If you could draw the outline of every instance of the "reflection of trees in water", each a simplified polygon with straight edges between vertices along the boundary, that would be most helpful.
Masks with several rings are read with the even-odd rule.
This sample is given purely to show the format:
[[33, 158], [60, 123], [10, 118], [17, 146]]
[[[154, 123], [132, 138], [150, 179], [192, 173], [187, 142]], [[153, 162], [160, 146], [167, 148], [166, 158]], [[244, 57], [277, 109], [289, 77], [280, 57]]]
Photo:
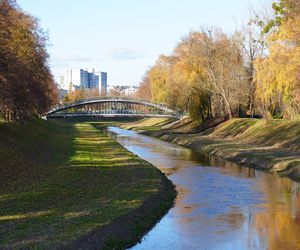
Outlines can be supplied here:
[[189, 159], [193, 161], [198, 162], [202, 165], [205, 166], [209, 166], [218, 167], [219, 171], [223, 174], [233, 176], [231, 175], [236, 174], [236, 177], [241, 178], [252, 178], [256, 176], [257, 172], [255, 169], [251, 168], [244, 167], [219, 157], [203, 154], [199, 152], [190, 151], [190, 155]]
[[256, 170], [252, 168], [247, 168], [247, 167], [236, 164], [227, 160], [221, 159], [222, 158], [212, 156], [211, 159], [211, 164], [214, 166], [220, 167], [219, 170], [220, 170], [222, 174], [229, 175], [234, 175], [239, 178], [254, 178], [256, 175]]
[[[218, 170], [221, 174], [233, 176], [234, 175], [239, 178], [255, 178], [255, 184], [252, 188], [263, 194], [264, 204], [260, 204], [261, 209], [250, 212], [245, 214], [238, 210], [229, 212], [219, 216], [213, 220], [213, 224], [218, 225], [223, 224], [224, 231], [219, 233], [226, 235], [226, 227], [229, 231], [238, 230], [244, 226], [248, 232], [247, 238], [244, 242], [248, 242], [248, 246], [252, 246], [253, 242], [264, 248], [271, 249], [300, 249], [300, 191], [299, 184], [286, 178], [279, 178], [274, 175], [255, 170], [250, 168], [246, 168], [220, 158], [212, 156], [204, 155], [200, 153], [189, 151], [188, 156], [190, 160], [198, 162], [202, 165], [219, 167]], [[184, 220], [181, 229], [184, 230]]]
[[261, 239], [268, 238], [268, 245], [267, 249], [300, 249], [300, 241], [299, 237], [300, 233], [299, 214], [294, 220], [291, 216], [291, 212], [283, 208], [280, 210], [267, 211], [263, 213], [256, 214], [254, 218], [254, 225]]
[[259, 178], [257, 188], [264, 190], [266, 196], [265, 199], [266, 204], [263, 210], [258, 213], [256, 213], [253, 219], [253, 223], [260, 238], [268, 238], [268, 249], [300, 249], [300, 205], [299, 184], [292, 181], [286, 178], [277, 178], [271, 175], [265, 175], [265, 178]]
[[[193, 204], [194, 200], [185, 200], [190, 192], [181, 186], [177, 186], [179, 193], [177, 200], [177, 204], [173, 210], [172, 214], [176, 219], [169, 220], [174, 231], [178, 231], [180, 235], [188, 235], [198, 237], [198, 240], [208, 240], [210, 234], [215, 235], [217, 233], [224, 237], [223, 242], [232, 238], [246, 244], [244, 248], [250, 248], [255, 246], [259, 249], [300, 249], [300, 197], [299, 184], [292, 181], [286, 178], [279, 178], [274, 175], [239, 166], [235, 164], [217, 157], [209, 156], [186, 149], [175, 146], [158, 145], [145, 142], [143, 138], [137, 137], [121, 138], [119, 140], [126, 140], [121, 143], [126, 145], [129, 140], [134, 140], [139, 143], [147, 143], [147, 154], [156, 157], [155, 161], [159, 163], [157, 166], [162, 168], [169, 167], [163, 171], [169, 174], [173, 174], [189, 167], [191, 172], [185, 176], [187, 183], [193, 183], [194, 173], [201, 173], [193, 170], [192, 166], [214, 166], [217, 172], [225, 176], [226, 181], [230, 175], [240, 179], [249, 179], [249, 188], [257, 192], [253, 194], [261, 194], [262, 196], [258, 203], [250, 203], [233, 207], [228, 211], [223, 211], [212, 218], [200, 217], [206, 214], [198, 211], [199, 207], [203, 201], [199, 200], [200, 204]], [[233, 190], [234, 194], [239, 196], [238, 192], [243, 192], [239, 190]], [[222, 239], [220, 241], [222, 245]]]

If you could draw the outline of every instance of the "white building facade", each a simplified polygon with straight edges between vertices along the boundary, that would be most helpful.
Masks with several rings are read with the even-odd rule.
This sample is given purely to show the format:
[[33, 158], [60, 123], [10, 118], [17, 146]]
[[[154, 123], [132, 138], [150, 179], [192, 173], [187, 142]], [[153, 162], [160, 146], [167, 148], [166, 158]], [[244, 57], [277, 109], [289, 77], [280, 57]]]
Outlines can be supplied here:
[[124, 91], [124, 96], [131, 96], [135, 94], [138, 90], [138, 87], [136, 86], [126, 86], [123, 91]]
[[110, 97], [111, 96], [117, 94], [122, 97], [133, 97], [138, 90], [139, 88], [137, 86], [121, 85], [115, 85], [113, 86], [109, 86]]
[[[107, 94], [107, 73], [105, 72], [97, 72], [96, 73], [94, 69], [87, 70], [81, 69], [67, 69], [60, 77], [60, 84], [61, 88], [69, 91], [69, 92], [74, 90], [77, 89], [97, 89], [101, 95], [106, 96]], [[101, 82], [101, 87], [99, 86], [99, 82]]]

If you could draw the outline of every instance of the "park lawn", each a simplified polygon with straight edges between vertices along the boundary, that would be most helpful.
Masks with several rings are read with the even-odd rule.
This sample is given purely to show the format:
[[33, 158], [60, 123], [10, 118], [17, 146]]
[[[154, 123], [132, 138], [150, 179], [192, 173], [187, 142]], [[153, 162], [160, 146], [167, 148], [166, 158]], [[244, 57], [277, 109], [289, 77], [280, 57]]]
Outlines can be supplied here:
[[[0, 248], [54, 248], [65, 246], [77, 238], [105, 225], [109, 225], [117, 218], [139, 207], [144, 201], [157, 192], [162, 176], [158, 170], [146, 162], [140, 159], [109, 138], [99, 127], [97, 123], [79, 122], [81, 123], [36, 120], [19, 125], [6, 123], [0, 123]], [[143, 234], [136, 230], [135, 234]]]

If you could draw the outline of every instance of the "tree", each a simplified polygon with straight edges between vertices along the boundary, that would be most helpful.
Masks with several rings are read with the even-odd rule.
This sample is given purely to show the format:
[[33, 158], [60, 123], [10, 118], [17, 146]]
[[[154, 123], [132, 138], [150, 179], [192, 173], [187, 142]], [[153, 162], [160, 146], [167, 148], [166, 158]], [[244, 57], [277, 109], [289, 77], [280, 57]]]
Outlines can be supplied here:
[[269, 31], [268, 36], [268, 40], [269, 52], [268, 56], [262, 57], [257, 60], [255, 64], [257, 72], [256, 78], [257, 82], [258, 98], [261, 104], [262, 112], [267, 119], [274, 115], [280, 115], [286, 117], [293, 117], [300, 112], [299, 100], [300, 85], [299, 87], [300, 74], [300, 3], [292, 0], [282, 0], [279, 4], [273, 5], [275, 12], [279, 12], [280, 16], [277, 18], [276, 27]]
[[196, 55], [197, 51], [197, 44], [199, 41], [193, 39], [190, 33], [190, 35], [181, 41], [174, 50], [173, 57], [173, 64], [169, 79], [170, 82], [168, 91], [170, 98], [174, 100], [175, 106], [185, 111], [188, 111], [192, 119], [198, 119], [205, 120], [211, 116], [211, 94], [207, 86], [203, 72], [199, 66]]
[[[204, 29], [200, 32], [193, 32], [183, 41], [184, 47], [184, 51], [188, 52], [189, 62], [190, 66], [188, 68], [192, 69], [189, 75], [191, 91], [191, 93], [195, 93], [195, 89], [197, 89], [199, 94], [202, 94], [204, 99], [210, 99], [209, 103], [219, 109], [223, 109], [223, 111], [216, 116], [222, 115], [227, 116], [230, 118], [234, 115], [238, 115], [240, 107], [241, 107], [247, 86], [245, 83], [246, 78], [241, 50], [241, 42], [240, 37], [236, 35], [229, 37], [219, 30], [206, 30]], [[214, 107], [211, 108], [213, 111]]]
[[146, 75], [143, 79], [139, 86], [139, 88], [136, 94], [136, 98], [147, 101], [150, 101], [152, 97], [150, 82], [148, 78], [147, 73]]
[[39, 26], [37, 20], [31, 16], [23, 13], [14, 0], [0, 0], [0, 93], [0, 110], [6, 120], [23, 120], [38, 115], [44, 115], [57, 100], [57, 89], [47, 63], [48, 55], [46, 51], [46, 45], [47, 37], [43, 31]]
[[161, 102], [166, 103], [168, 94], [167, 91], [168, 78], [171, 67], [171, 62], [169, 57], [162, 55], [161, 55], [154, 66], [149, 70], [147, 76], [149, 81], [151, 82], [150, 87], [152, 97], [152, 101], [157, 102]]
[[111, 90], [110, 88], [109, 95], [111, 97], [120, 97], [122, 94], [122, 92], [120, 88], [117, 87], [119, 86], [114, 86]]
[[265, 55], [266, 51], [266, 34], [261, 31], [264, 25], [265, 21], [261, 21], [270, 19], [265, 15], [260, 17], [258, 13], [252, 12], [250, 16], [249, 20], [242, 30], [243, 44], [243, 54], [245, 66], [248, 82], [249, 87], [248, 104], [248, 110], [251, 117], [253, 117], [255, 112], [256, 87], [255, 74], [255, 60]]
[[298, 13], [299, 15], [300, 9], [300, 2], [297, 0], [280, 0], [279, 2], [275, 2], [272, 4], [273, 14], [273, 18], [271, 18], [266, 22], [262, 31], [264, 33], [270, 33], [279, 29], [279, 28], [283, 23], [289, 19], [296, 17]]
[[190, 32], [175, 48], [173, 52], [170, 56], [161, 55], [154, 66], [148, 71], [145, 78], [150, 86], [152, 101], [165, 103], [174, 108], [178, 108], [189, 113], [193, 119], [199, 119], [204, 120], [214, 116], [226, 116], [231, 117], [239, 115], [241, 109], [245, 109], [244, 104], [245, 97], [248, 91], [247, 78], [244, 66], [242, 51], [242, 40], [238, 33], [229, 37], [219, 30], [206, 30], [204, 29], [200, 32]]

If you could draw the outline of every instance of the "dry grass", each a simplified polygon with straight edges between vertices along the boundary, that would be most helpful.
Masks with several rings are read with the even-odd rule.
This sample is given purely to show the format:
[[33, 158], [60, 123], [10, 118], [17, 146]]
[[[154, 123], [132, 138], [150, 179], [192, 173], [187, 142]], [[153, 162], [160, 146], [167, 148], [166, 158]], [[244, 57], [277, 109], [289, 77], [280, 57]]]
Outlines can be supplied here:
[[170, 130], [165, 132], [158, 129], [145, 132], [150, 135], [191, 148], [195, 150], [199, 150], [228, 159], [237, 163], [263, 170], [275, 172], [283, 176], [288, 176], [296, 180], [300, 180], [300, 121], [296, 120], [292, 121], [288, 120], [274, 120], [268, 123], [264, 120], [260, 119], [232, 119], [217, 126], [209, 129], [201, 133], [193, 134], [185, 134], [179, 133], [175, 130]]
[[128, 129], [136, 129], [141, 130], [145, 129], [146, 130], [157, 129], [169, 123], [175, 119], [165, 118], [158, 118], [152, 117], [154, 118], [145, 118], [141, 120], [130, 123], [126, 123], [122, 125], [123, 128]]

